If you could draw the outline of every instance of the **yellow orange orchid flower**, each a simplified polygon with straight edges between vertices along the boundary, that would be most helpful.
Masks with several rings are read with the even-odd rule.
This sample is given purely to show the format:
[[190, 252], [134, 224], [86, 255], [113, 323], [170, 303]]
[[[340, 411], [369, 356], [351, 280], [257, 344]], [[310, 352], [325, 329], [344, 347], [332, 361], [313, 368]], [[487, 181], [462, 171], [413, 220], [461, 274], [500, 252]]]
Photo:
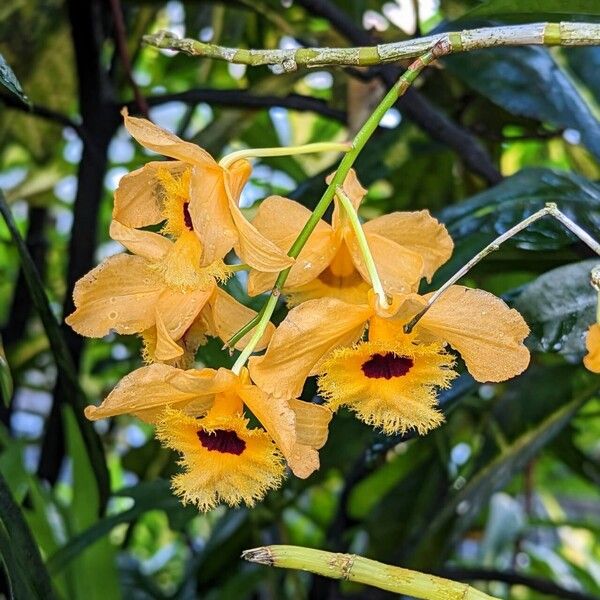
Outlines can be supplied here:
[[260, 271], [278, 272], [291, 265], [294, 261], [249, 223], [241, 212], [238, 204], [240, 193], [251, 172], [250, 163], [243, 159], [235, 161], [229, 168], [222, 167], [208, 152], [196, 145], [185, 141], [145, 119], [130, 117], [124, 109], [124, 124], [130, 135], [144, 147], [175, 160], [165, 161], [152, 161], [121, 179], [115, 193], [113, 219], [128, 228], [137, 229], [167, 221], [164, 232], [175, 237], [178, 254], [188, 261], [188, 268], [193, 269], [195, 265], [206, 267], [221, 260], [233, 247], [244, 262]]
[[[169, 252], [171, 241], [157, 234], [127, 228], [114, 221], [110, 233], [138, 255], [120, 254], [108, 258], [77, 282], [73, 295], [75, 311], [64, 320], [79, 334], [89, 337], [102, 337], [113, 331], [123, 334], [143, 334], [146, 344], [145, 356], [150, 361], [181, 361], [182, 366], [190, 363], [203, 335], [217, 336], [226, 339], [255, 315], [254, 311], [243, 306], [216, 285], [215, 277], [209, 271], [194, 288], [186, 289], [172, 284], [172, 273], [162, 269], [165, 254]], [[264, 347], [274, 329], [269, 326], [259, 345]], [[241, 349], [249, 339], [247, 335], [235, 345]]]
[[355, 412], [360, 419], [388, 434], [402, 433], [415, 428], [421, 435], [443, 423], [443, 415], [437, 408], [437, 390], [448, 388], [450, 382], [457, 374], [452, 369], [455, 360], [443, 348], [440, 342], [418, 343], [413, 335], [396, 336], [393, 340], [378, 339], [370, 330], [368, 341], [361, 342], [351, 347], [337, 348], [317, 367], [319, 378], [319, 391], [333, 411], [344, 405]]
[[[331, 226], [323, 220], [319, 222], [290, 270], [284, 289], [290, 305], [296, 305], [306, 300], [328, 296], [354, 303], [366, 303], [371, 281], [355, 234], [336, 196]], [[444, 226], [424, 211], [414, 212], [396, 212], [376, 218], [364, 224], [364, 231], [384, 288], [388, 294], [408, 293], [415, 290], [422, 276], [430, 280], [433, 274], [452, 254], [453, 243]], [[252, 223], [257, 229], [283, 250], [287, 251], [310, 216], [310, 211], [296, 202], [279, 196], [272, 196], [262, 202]], [[250, 270], [247, 290], [251, 296], [261, 293], [272, 287], [275, 279], [272, 274]], [[351, 170], [345, 180], [343, 189], [357, 211], [366, 192], [357, 179], [355, 172]]]
[[[450, 370], [452, 362], [443, 349], [446, 344], [458, 351], [470, 372], [477, 381], [498, 382], [519, 375], [529, 364], [529, 352], [522, 342], [530, 331], [519, 313], [488, 292], [456, 285], [447, 289], [418, 322], [411, 334], [404, 334], [403, 326], [426, 304], [427, 296], [412, 295], [396, 296], [389, 310], [381, 311], [373, 294], [369, 304], [354, 305], [334, 298], [310, 300], [292, 309], [273, 335], [264, 355], [250, 358], [249, 367], [253, 380], [268, 394], [298, 396], [308, 375], [321, 375], [320, 384], [325, 396], [331, 400], [333, 408], [345, 404], [354, 409], [364, 420], [380, 427], [386, 432], [403, 431], [411, 427], [423, 432], [440, 421], [435, 412], [433, 389], [446, 387], [454, 375]], [[368, 342], [359, 342], [367, 325], [369, 329]]]
[[588, 352], [584, 358], [584, 364], [587, 369], [595, 373], [600, 373], [600, 323], [593, 323], [588, 330], [586, 340], [586, 348]]
[[[85, 412], [88, 418], [94, 420], [122, 414], [132, 414], [157, 425], [157, 437], [167, 446], [181, 453], [184, 472], [174, 477], [172, 486], [185, 502], [195, 503], [201, 510], [208, 510], [221, 501], [235, 506], [241, 502], [252, 505], [270, 489], [277, 488], [283, 477], [283, 458], [298, 477], [307, 477], [319, 467], [318, 451], [326, 442], [331, 411], [325, 407], [298, 400], [274, 399], [253, 385], [245, 368], [238, 376], [226, 369], [181, 370], [165, 364], [153, 364], [136, 370], [125, 377], [99, 406], [88, 406]], [[244, 413], [244, 406], [250, 410], [263, 427], [250, 429]]]

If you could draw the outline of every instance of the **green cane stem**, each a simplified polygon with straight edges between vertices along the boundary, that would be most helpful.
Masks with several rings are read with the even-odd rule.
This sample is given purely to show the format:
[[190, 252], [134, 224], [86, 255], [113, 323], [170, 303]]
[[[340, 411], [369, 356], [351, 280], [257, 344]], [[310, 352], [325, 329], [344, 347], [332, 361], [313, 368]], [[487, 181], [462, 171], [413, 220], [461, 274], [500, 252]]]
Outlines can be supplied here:
[[347, 215], [357, 240], [371, 283], [373, 290], [377, 296], [380, 306], [384, 309], [388, 308], [388, 303], [385, 291], [381, 281], [363, 229], [355, 209], [350, 199], [344, 192], [342, 188], [337, 187], [335, 194], [340, 201]]
[[549, 46], [584, 46], [597, 45], [600, 38], [600, 24], [577, 22], [541, 22], [515, 25], [505, 25], [439, 33], [423, 37], [365, 47], [274, 49], [253, 49], [229, 48], [188, 38], [180, 39], [168, 31], [161, 31], [143, 37], [146, 44], [159, 48], [164, 48], [204, 58], [211, 58], [254, 67], [262, 65], [277, 65], [282, 71], [291, 72], [301, 67], [318, 68], [329, 66], [365, 66], [392, 63], [420, 56], [440, 42], [451, 45], [451, 53], [466, 52], [486, 48], [504, 46], [544, 45]]
[[273, 545], [249, 550], [242, 553], [242, 557], [248, 561], [275, 567], [297, 569], [336, 579], [342, 579], [368, 585], [399, 594], [427, 600], [499, 600], [466, 584], [419, 572], [385, 564], [356, 555], [334, 553], [302, 547], [285, 545]]
[[[337, 188], [342, 186], [347, 175], [365, 145], [377, 128], [384, 115], [409, 88], [423, 70], [427, 66], [437, 58], [450, 52], [451, 46], [447, 43], [439, 43], [412, 63], [404, 73], [388, 92], [355, 136], [350, 150], [346, 153], [323, 195], [298, 236], [289, 250], [288, 255], [293, 258], [297, 258], [309, 237], [323, 216], [331, 202]], [[227, 346], [232, 347], [248, 332], [257, 327], [255, 334], [251, 339], [257, 339], [253, 347], [250, 342], [244, 350], [243, 354], [248, 357], [253, 351], [257, 341], [261, 338], [274, 310], [276, 303], [269, 300], [256, 316], [228, 340]], [[291, 268], [291, 266], [279, 273], [273, 288], [271, 297], [280, 295]], [[238, 359], [235, 364], [235, 368], [240, 368]]]

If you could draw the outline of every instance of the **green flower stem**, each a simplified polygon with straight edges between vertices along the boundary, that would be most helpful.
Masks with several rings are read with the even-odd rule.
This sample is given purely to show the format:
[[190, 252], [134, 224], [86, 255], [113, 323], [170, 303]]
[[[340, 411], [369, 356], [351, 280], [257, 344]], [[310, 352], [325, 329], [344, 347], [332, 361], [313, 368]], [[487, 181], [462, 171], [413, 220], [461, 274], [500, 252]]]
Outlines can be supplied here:
[[356, 555], [334, 553], [296, 546], [280, 545], [273, 545], [244, 551], [241, 557], [249, 561], [274, 567], [297, 569], [336, 579], [342, 579], [372, 586], [395, 593], [428, 600], [498, 600], [466, 584], [415, 571], [388, 565]]
[[288, 156], [313, 153], [319, 153], [331, 151], [338, 152], [348, 152], [351, 148], [351, 144], [344, 142], [340, 143], [334, 142], [320, 142], [296, 146], [265, 148], [252, 148], [236, 151], [229, 154], [224, 157], [219, 161], [219, 165], [224, 168], [228, 168], [238, 160], [249, 158], [267, 157]]
[[248, 343], [238, 357], [231, 370], [234, 374], [239, 374], [239, 373], [256, 346], [262, 337], [277, 303], [278, 295], [272, 294], [269, 298], [264, 306], [264, 310], [259, 313], [259, 318], [256, 329]]
[[[421, 57], [416, 59], [388, 92], [355, 136], [350, 150], [346, 153], [323, 195], [298, 236], [287, 254], [296, 259], [330, 204], [337, 188], [342, 186], [347, 175], [360, 153], [386, 113], [394, 104], [409, 88], [424, 68], [437, 58], [450, 52], [451, 46], [446, 43], [439, 43]], [[259, 314], [229, 339], [226, 346], [232, 347], [248, 332], [257, 327], [255, 334], [252, 339], [260, 339], [270, 319], [276, 304], [270, 300], [280, 295], [291, 268], [280, 272], [275, 282], [271, 297], [261, 310]], [[255, 343], [253, 347], [250, 342], [244, 350], [245, 356], [250, 356], [254, 349]]]
[[378, 298], [380, 306], [384, 309], [388, 307], [387, 297], [381, 281], [363, 229], [355, 209], [350, 199], [344, 192], [342, 188], [337, 187], [335, 194], [340, 201], [347, 215], [354, 232], [370, 278], [373, 289]]

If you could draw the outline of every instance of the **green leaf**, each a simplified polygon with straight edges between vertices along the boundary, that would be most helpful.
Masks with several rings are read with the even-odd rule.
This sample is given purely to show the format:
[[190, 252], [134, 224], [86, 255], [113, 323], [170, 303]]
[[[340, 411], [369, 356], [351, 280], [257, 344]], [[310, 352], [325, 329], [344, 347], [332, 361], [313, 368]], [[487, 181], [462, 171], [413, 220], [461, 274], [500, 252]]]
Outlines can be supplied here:
[[5, 405], [8, 406], [11, 400], [13, 392], [13, 381], [10, 368], [7, 361], [2, 341], [2, 337], [0, 335], [0, 395]]
[[580, 20], [573, 17], [600, 18], [600, 6], [597, 0], [570, 0], [566, 2], [562, 0], [488, 0], [467, 13], [460, 19], [483, 18], [492, 18], [510, 22], [515, 21], [519, 23], [543, 20], [554, 20], [569, 19]]
[[[67, 516], [69, 529], [75, 533], [85, 531], [96, 522], [100, 509], [98, 489], [94, 484], [93, 467], [85, 450], [84, 441], [70, 406], [65, 406], [63, 410], [67, 451], [72, 463], [73, 480], [72, 485], [74, 492]], [[100, 600], [104, 597], [119, 598], [118, 580], [115, 562], [115, 551], [108, 538], [104, 537], [78, 553], [70, 567], [69, 572], [73, 599], [79, 598], [87, 600]]]
[[590, 47], [566, 48], [563, 51], [568, 60], [569, 66], [577, 76], [589, 89], [592, 93], [597, 103], [600, 103], [600, 81], [598, 77], [600, 70], [600, 46]]
[[0, 82], [9, 92], [13, 96], [19, 100], [23, 104], [30, 107], [30, 102], [23, 90], [15, 74], [2, 55], [0, 53]]
[[68, 543], [59, 549], [48, 561], [48, 569], [54, 575], [61, 571], [83, 551], [103, 537], [109, 534], [112, 529], [120, 524], [134, 521], [144, 513], [151, 510], [164, 510], [168, 512], [175, 510], [187, 510], [194, 513], [194, 509], [186, 509], [182, 507], [177, 497], [172, 494], [168, 480], [156, 480], [151, 482], [143, 482], [135, 486], [118, 491], [114, 494], [121, 497], [131, 497], [135, 502], [134, 506], [127, 510], [101, 519], [92, 524], [86, 529], [70, 539]]
[[[449, 500], [428, 527], [415, 552], [416, 561], [425, 561], [432, 548], [441, 546], [449, 549], [466, 530], [487, 503], [493, 493], [505, 487], [515, 475], [525, 467], [571, 420], [584, 403], [597, 394], [600, 388], [596, 381], [552, 413], [533, 428], [522, 434], [505, 447], [495, 458], [473, 476], [460, 491]], [[456, 522], [450, 534], [449, 525], [455, 518]]]
[[100, 496], [101, 506], [105, 506], [108, 499], [110, 487], [108, 472], [101, 441], [93, 427], [91, 422], [86, 419], [83, 413], [84, 408], [88, 403], [79, 383], [76, 369], [59, 325], [53, 313], [40, 276], [24, 242], [17, 228], [2, 191], [0, 191], [0, 211], [5, 221], [18, 252], [26, 282], [34, 305], [39, 315], [45, 330], [64, 388], [62, 392], [66, 400], [71, 403], [91, 461]]
[[533, 119], [559, 127], [568, 127], [579, 131], [582, 143], [598, 158], [600, 158], [600, 123], [595, 117], [569, 77], [559, 66], [546, 49], [538, 47], [519, 47], [517, 48], [496, 48], [450, 56], [444, 61], [448, 68], [469, 87], [475, 90], [512, 114]]
[[[574, 173], [541, 168], [533, 168], [520, 171], [492, 188], [458, 204], [449, 206], [437, 215], [446, 225], [453, 239], [461, 239], [477, 234], [490, 241], [533, 213], [541, 209], [547, 202], [555, 202], [564, 213], [591, 233], [600, 227], [600, 186]], [[578, 239], [550, 216], [536, 222], [512, 238], [510, 242], [520, 248], [531, 250], [557, 250], [573, 243]]]
[[534, 350], [544, 352], [555, 351], [575, 361], [580, 361], [585, 351], [584, 339], [587, 329], [595, 321], [596, 307], [598, 300], [598, 293], [590, 286], [590, 270], [600, 264], [600, 257], [568, 265], [549, 271], [528, 285], [512, 305], [520, 311], [531, 329], [527, 344]]
[[39, 550], [19, 507], [15, 502], [3, 477], [0, 474], [0, 550], [11, 589], [11, 597], [17, 600], [52, 600], [55, 596], [48, 573], [40, 555]]

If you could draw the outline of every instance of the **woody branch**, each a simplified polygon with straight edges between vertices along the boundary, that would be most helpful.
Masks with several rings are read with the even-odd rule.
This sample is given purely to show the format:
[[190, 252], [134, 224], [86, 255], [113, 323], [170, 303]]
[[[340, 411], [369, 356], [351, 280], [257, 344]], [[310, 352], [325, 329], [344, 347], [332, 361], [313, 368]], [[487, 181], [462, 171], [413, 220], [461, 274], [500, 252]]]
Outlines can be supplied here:
[[225, 47], [188, 38], [180, 39], [170, 32], [162, 31], [144, 36], [144, 42], [150, 46], [182, 52], [194, 56], [218, 59], [233, 63], [254, 66], [266, 65], [278, 66], [284, 71], [293, 71], [301, 66], [309, 68], [332, 66], [367, 66], [394, 62], [417, 57], [430, 50], [439, 43], [449, 46], [449, 54], [499, 46], [543, 45], [550, 46], [576, 46], [597, 45], [600, 41], [600, 24], [563, 22], [558, 23], [544, 22], [520, 25], [488, 27], [430, 35], [416, 39], [373, 46], [340, 48], [258, 49], [242, 49]]

